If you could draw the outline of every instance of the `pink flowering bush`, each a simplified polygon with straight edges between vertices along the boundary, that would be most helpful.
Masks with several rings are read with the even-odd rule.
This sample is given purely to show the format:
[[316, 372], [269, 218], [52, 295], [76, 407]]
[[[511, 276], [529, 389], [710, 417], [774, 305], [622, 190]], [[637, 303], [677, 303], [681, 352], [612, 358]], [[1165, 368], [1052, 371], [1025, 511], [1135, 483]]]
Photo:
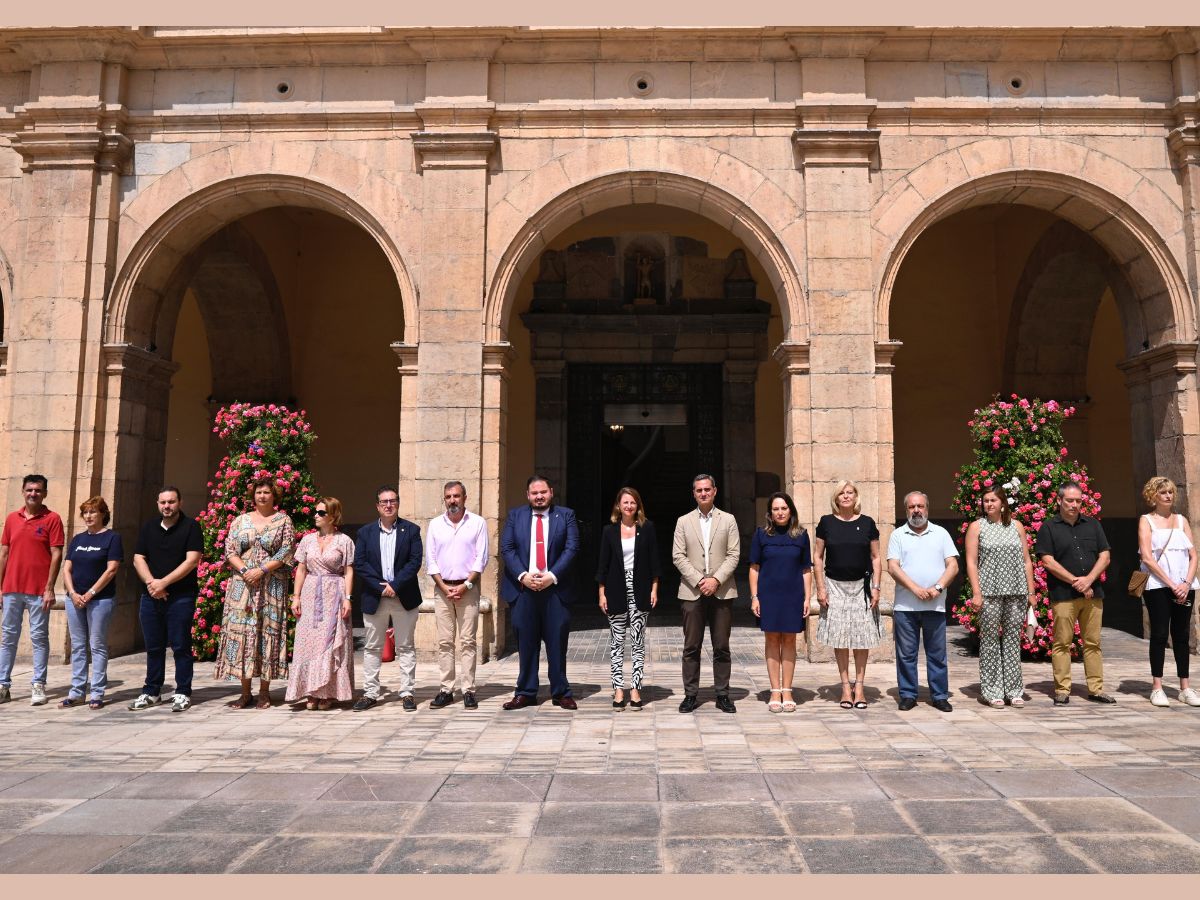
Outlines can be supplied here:
[[[982, 516], [980, 498], [983, 491], [996, 484], [1004, 486], [1011, 501], [1013, 518], [1025, 525], [1030, 555], [1042, 523], [1057, 514], [1056, 492], [1061, 485], [1073, 481], [1083, 491], [1083, 515], [1099, 518], [1101, 493], [1092, 489], [1086, 468], [1070, 458], [1062, 432], [1062, 423], [1076, 412], [1073, 407], [1063, 407], [1055, 401], [1030, 400], [1013, 394], [1009, 400], [1001, 400], [997, 395], [989, 406], [976, 410], [968, 425], [977, 444], [974, 460], [954, 475], [957, 487], [953, 508], [964, 517], [958, 540], [960, 547], [969, 524]], [[1045, 571], [1034, 556], [1037, 626], [1031, 639], [1025, 629], [1022, 633], [1022, 648], [1034, 659], [1048, 659], [1053, 643], [1053, 614], [1048, 597]], [[972, 634], [978, 634], [978, 612], [967, 603], [972, 593], [966, 581], [951, 614]], [[1082, 648], [1077, 622], [1071, 655], [1078, 656]]]
[[[315, 437], [302, 409], [299, 413], [280, 405], [235, 403], [218, 411], [212, 431], [225, 441], [229, 450], [209, 483], [210, 503], [197, 517], [204, 535], [204, 555], [198, 569], [199, 593], [192, 631], [193, 649], [197, 660], [214, 660], [219, 640], [224, 596], [224, 583], [231, 573], [224, 560], [224, 545], [229, 526], [238, 515], [253, 508], [247, 497], [251, 482], [262, 477], [272, 477], [282, 496], [280, 508], [293, 519], [297, 539], [314, 529], [314, 508], [318, 498], [307, 463], [307, 451]], [[290, 658], [295, 624], [289, 609], [288, 650]]]

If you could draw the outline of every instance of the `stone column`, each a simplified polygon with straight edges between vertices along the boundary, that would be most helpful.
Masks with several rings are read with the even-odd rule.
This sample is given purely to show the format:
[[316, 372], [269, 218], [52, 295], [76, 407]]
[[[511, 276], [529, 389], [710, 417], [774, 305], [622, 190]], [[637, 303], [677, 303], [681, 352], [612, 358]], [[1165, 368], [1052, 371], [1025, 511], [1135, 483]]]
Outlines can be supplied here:
[[[797, 103], [798, 127], [792, 137], [798, 164], [803, 168], [808, 287], [811, 315], [810, 392], [814, 515], [824, 512], [822, 498], [837, 479], [847, 478], [858, 484], [863, 510], [880, 524], [884, 545], [895, 515], [893, 453], [890, 438], [881, 428], [881, 421], [890, 415], [890, 375], [876, 375], [874, 295], [870, 211], [873, 200], [870, 167], [877, 164], [879, 131], [869, 126], [876, 105], [866, 95], [865, 61], [859, 48], [847, 47], [845, 58], [801, 58], [801, 98]], [[890, 659], [890, 639], [871, 655]]]
[[[21, 46], [22, 54], [33, 62], [32, 99], [17, 108], [10, 144], [21, 158], [23, 200], [14, 256], [18, 260], [10, 320], [5, 322], [8, 347], [5, 423], [9, 438], [2, 472], [9, 476], [5, 501], [9, 509], [17, 506], [21, 473], [43, 472], [49, 480], [48, 504], [62, 516], [69, 536], [80, 527], [75, 511], [80, 501], [99, 492], [108, 436], [101, 426], [104, 305], [106, 285], [111, 281], [119, 201], [118, 177], [132, 147], [124, 133], [124, 68], [119, 63], [68, 58], [80, 51], [33, 39]], [[58, 607], [51, 615], [51, 647], [65, 654], [69, 645], [64, 615]], [[114, 509], [116, 515], [136, 519], [136, 508]], [[114, 625], [113, 645], [123, 643], [120, 623]]]
[[480, 492], [476, 507], [488, 522], [491, 561], [482, 578], [481, 617], [478, 643], [481, 661], [494, 658], [504, 651], [508, 606], [500, 599], [499, 586], [502, 563], [499, 559], [499, 545], [500, 529], [507, 511], [502, 491], [503, 479], [507, 464], [506, 443], [507, 437], [505, 420], [508, 401], [509, 367], [515, 357], [515, 351], [507, 341], [483, 345], [483, 401]]
[[[488, 124], [495, 105], [487, 101], [488, 59], [442, 60], [435, 48], [427, 47], [431, 60], [426, 67], [427, 99], [416, 106], [423, 128], [411, 135], [422, 178], [422, 247], [419, 342], [416, 357], [415, 397], [410, 405], [406, 385], [402, 443], [413, 442], [401, 455], [413, 464], [400, 477], [411, 484], [401, 496], [402, 515], [423, 526], [442, 508], [442, 487], [446, 480], [459, 479], [466, 485], [469, 505], [478, 510], [482, 495], [481, 479], [483, 387], [483, 303], [485, 279], [488, 164], [499, 140]], [[431, 614], [418, 623], [417, 639], [420, 649], [433, 650], [436, 632]], [[422, 611], [432, 612], [433, 583], [422, 577], [422, 589], [427, 599]]]
[[[1154, 474], [1171, 478], [1178, 487], [1177, 507], [1187, 515], [1195, 534], [1200, 527], [1200, 506], [1190, 504], [1189, 485], [1200, 484], [1200, 411], [1198, 407], [1197, 344], [1193, 342], [1178, 342], [1151, 349], [1119, 364], [1125, 374], [1131, 407], [1133, 454], [1135, 489], [1140, 496], [1140, 487]], [[1190, 648], [1196, 654], [1200, 628], [1200, 621], [1193, 615]]]
[[813, 463], [811, 409], [809, 382], [809, 344], [784, 342], [777, 346], [773, 354], [780, 367], [785, 408], [784, 447], [784, 486], [792, 495], [801, 521], [810, 525], [825, 511], [813, 481]]
[[[167, 420], [172, 378], [180, 364], [128, 344], [111, 344], [103, 346], [105, 387], [108, 396], [102, 430], [107, 437], [106, 457], [115, 464], [107, 467], [98, 492], [109, 499], [114, 515], [113, 527], [120, 532], [125, 546], [127, 564], [131, 561], [141, 521], [154, 513], [157, 490], [163, 485]], [[118, 602], [109, 631], [110, 652], [114, 655], [132, 652], [142, 646], [137, 619], [137, 603], [142, 587], [131, 564], [122, 567], [117, 594]], [[187, 510], [193, 517], [198, 510]]]

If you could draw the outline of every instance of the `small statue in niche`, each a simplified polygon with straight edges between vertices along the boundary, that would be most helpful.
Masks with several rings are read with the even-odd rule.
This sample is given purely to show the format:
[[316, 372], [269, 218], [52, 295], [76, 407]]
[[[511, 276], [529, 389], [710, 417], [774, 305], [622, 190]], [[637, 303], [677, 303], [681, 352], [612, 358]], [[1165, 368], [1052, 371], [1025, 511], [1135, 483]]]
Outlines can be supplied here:
[[649, 299], [653, 297], [652, 275], [653, 261], [645, 255], [639, 255], [636, 260], [637, 282], [636, 299]]

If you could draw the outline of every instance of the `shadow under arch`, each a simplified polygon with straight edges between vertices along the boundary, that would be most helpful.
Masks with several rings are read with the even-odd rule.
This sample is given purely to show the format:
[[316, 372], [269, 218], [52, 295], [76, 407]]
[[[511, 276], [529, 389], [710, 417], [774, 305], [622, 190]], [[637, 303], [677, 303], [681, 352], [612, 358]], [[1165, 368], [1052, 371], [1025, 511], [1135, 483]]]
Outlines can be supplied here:
[[1008, 170], [960, 183], [933, 199], [898, 232], [888, 248], [876, 295], [876, 340], [889, 342], [892, 297], [898, 275], [912, 246], [931, 225], [965, 209], [990, 205], [1023, 205], [1045, 210], [1077, 226], [1107, 252], [1129, 286], [1128, 302], [1120, 303], [1128, 355], [1175, 341], [1195, 341], [1196, 321], [1186, 280], [1163, 237], [1130, 205], [1104, 189], [1076, 177], [1042, 170]]
[[226, 179], [183, 198], [147, 228], [127, 256], [110, 288], [105, 316], [104, 339], [108, 345], [130, 345], [153, 352], [162, 345], [156, 339], [168, 336], [160, 316], [175, 273], [195, 248], [225, 226], [252, 213], [273, 207], [290, 206], [322, 210], [359, 226], [379, 246], [395, 276], [401, 298], [405, 343], [416, 344], [419, 325], [416, 286], [400, 254], [383, 225], [367, 210], [344, 193], [312, 179], [268, 173]]
[[495, 267], [489, 284], [484, 307], [485, 340], [491, 345], [506, 342], [508, 327], [521, 279], [554, 237], [571, 225], [604, 210], [627, 205], [654, 205], [679, 208], [694, 212], [728, 229], [754, 255], [770, 280], [778, 301], [785, 342], [808, 342], [808, 298], [792, 259], [773, 229], [744, 201], [699, 179], [668, 172], [652, 171], [626, 171], [598, 177], [564, 191], [531, 216], [511, 239]]

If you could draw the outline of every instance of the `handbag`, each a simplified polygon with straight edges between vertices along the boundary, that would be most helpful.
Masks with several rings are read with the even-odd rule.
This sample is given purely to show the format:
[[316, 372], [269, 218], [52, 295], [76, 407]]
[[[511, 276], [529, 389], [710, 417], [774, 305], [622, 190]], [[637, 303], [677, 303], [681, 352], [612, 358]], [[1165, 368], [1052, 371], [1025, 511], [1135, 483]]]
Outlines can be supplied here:
[[[1145, 590], [1149, 577], [1148, 573], [1139, 569], [1132, 572], [1129, 581], [1127, 588], [1128, 595], [1137, 598], [1141, 598]], [[1171, 529], [1172, 534], [1155, 557], [1155, 563], [1159, 562], [1173, 535], [1175, 529]]]
[[385, 635], [385, 639], [381, 654], [381, 662], [390, 662], [395, 660], [396, 656], [396, 652], [394, 632], [394, 628], [389, 627], [386, 631]]
[[1034, 608], [1031, 606], [1027, 608], [1027, 613], [1025, 625], [1025, 631], [1026, 643], [1033, 644], [1036, 638], [1036, 630], [1038, 626], [1038, 620]]

